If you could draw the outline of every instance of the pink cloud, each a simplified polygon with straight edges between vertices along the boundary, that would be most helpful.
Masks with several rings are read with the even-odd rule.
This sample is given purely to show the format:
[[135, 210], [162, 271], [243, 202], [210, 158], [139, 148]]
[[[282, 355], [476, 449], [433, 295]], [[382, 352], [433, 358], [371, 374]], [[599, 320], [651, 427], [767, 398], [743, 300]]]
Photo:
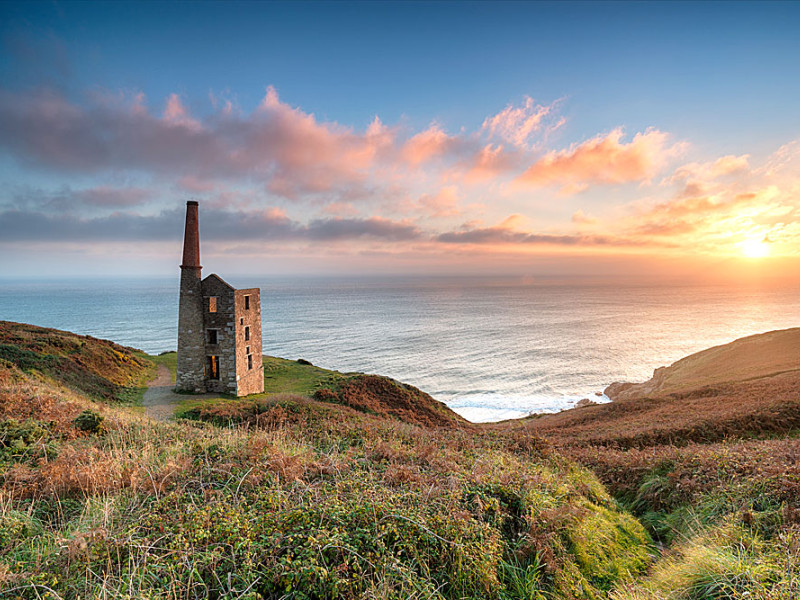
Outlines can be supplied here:
[[366, 130], [365, 139], [365, 147], [364, 152], [370, 160], [374, 159], [383, 153], [390, 152], [394, 147], [396, 135], [396, 129], [390, 128], [381, 122], [382, 121], [376, 116]]
[[353, 217], [359, 214], [358, 210], [352, 203], [346, 202], [336, 202], [325, 205], [322, 209], [322, 212], [329, 215], [339, 217]]
[[768, 192], [764, 191], [760, 193], [747, 193], [737, 194], [731, 198], [703, 196], [694, 196], [686, 197], [682, 195], [673, 200], [657, 204], [644, 214], [648, 217], [659, 217], [670, 218], [695, 217], [735, 210], [739, 210], [748, 205], [765, 205], [772, 200]]
[[177, 94], [174, 93], [169, 95], [164, 112], [162, 117], [165, 122], [173, 126], [178, 126], [193, 130], [199, 130], [202, 128], [199, 122], [191, 117]]
[[434, 124], [424, 131], [410, 138], [404, 145], [402, 149], [402, 155], [406, 161], [415, 166], [428, 161], [429, 159], [443, 155], [449, 150], [452, 149], [454, 138], [445, 133], [438, 125]]
[[275, 222], [288, 223], [290, 220], [284, 208], [272, 207], [263, 210], [260, 213], [263, 219], [271, 222]]
[[515, 180], [518, 185], [544, 186], [549, 185], [574, 186], [583, 186], [591, 183], [600, 184], [615, 184], [648, 180], [653, 177], [666, 161], [670, 157], [677, 153], [679, 146], [667, 147], [668, 134], [655, 130], [649, 130], [644, 133], [638, 133], [629, 144], [622, 142], [623, 133], [621, 129], [616, 129], [604, 137], [599, 136], [566, 150], [549, 152]]
[[[724, 230], [727, 236], [737, 227], [730, 224], [746, 215], [768, 215], [771, 209], [782, 206], [766, 191], [758, 193], [747, 193], [732, 195], [722, 194], [717, 196], [705, 195], [692, 196], [682, 193], [672, 200], [659, 203], [631, 218], [628, 225], [631, 232], [638, 235], [663, 236], [676, 236], [701, 231], [707, 234], [711, 231], [719, 229]], [[784, 218], [784, 212], [777, 219]]]
[[[546, 125], [546, 118], [551, 115], [557, 103], [549, 105], [537, 105], [531, 97], [526, 96], [524, 104], [516, 107], [510, 104], [501, 112], [485, 120], [481, 129], [493, 137], [498, 137], [516, 146], [524, 148], [528, 146], [531, 137], [540, 132]], [[561, 126], [566, 121], [562, 118], [549, 125], [548, 129], [551, 131]]]
[[[232, 115], [235, 109], [233, 101], [226, 97], [218, 97], [213, 91], [209, 91], [209, 100], [213, 108], [220, 111], [224, 115], [228, 116]], [[226, 90], [223, 94], [226, 95], [230, 92]]]
[[142, 116], [147, 114], [146, 101], [146, 97], [143, 92], [139, 92], [134, 95], [132, 100], [130, 109], [131, 113], [135, 115]]
[[180, 187], [187, 191], [195, 193], [202, 193], [211, 192], [217, 189], [217, 185], [212, 181], [192, 175], [188, 175], [179, 179], [178, 184]]
[[598, 223], [598, 219], [592, 217], [584, 212], [583, 210], [579, 209], [572, 214], [571, 221], [574, 223], [580, 225], [593, 225]]
[[487, 180], [509, 171], [515, 167], [518, 163], [519, 157], [516, 153], [510, 153], [504, 150], [502, 145], [486, 144], [466, 162], [466, 171], [464, 175], [466, 183], [473, 183]]
[[529, 231], [520, 228], [528, 221], [521, 215], [512, 215], [493, 227], [482, 227], [476, 224], [466, 224], [458, 230], [440, 234], [435, 239], [440, 242], [448, 244], [500, 246], [508, 245], [531, 246], [552, 246], [571, 247], [594, 246], [639, 246], [645, 244], [640, 241], [612, 235], [579, 235]]
[[[202, 235], [208, 241], [297, 241], [310, 243], [366, 241], [385, 242], [400, 242], [421, 239], [423, 234], [413, 223], [376, 217], [364, 218], [333, 218], [315, 219], [306, 224], [290, 219], [284, 210], [275, 207], [257, 211], [240, 211], [205, 208]], [[182, 223], [183, 213], [178, 209], [147, 216], [118, 212], [102, 217], [82, 218], [71, 215], [55, 216], [38, 211], [8, 210], [0, 212], [0, 241], [77, 241], [84, 243], [103, 241], [150, 241], [173, 240]]]
[[[274, 169], [273, 182], [269, 189], [291, 198], [296, 197], [305, 192], [317, 193], [331, 190], [337, 183], [363, 180], [363, 171], [371, 165], [375, 153], [373, 144], [349, 130], [334, 123], [318, 123], [313, 114], [307, 114], [280, 101], [276, 90], [270, 86], [251, 123], [254, 127], [249, 132], [248, 148], [258, 156], [270, 159], [267, 166]], [[250, 157], [239, 155], [239, 159], [246, 165], [252, 161]]]
[[458, 190], [456, 186], [446, 186], [440, 190], [438, 194], [432, 195], [423, 195], [419, 200], [420, 205], [431, 217], [440, 218], [458, 216], [462, 212], [459, 206]]
[[712, 164], [712, 175], [716, 177], [729, 174], [736, 172], [745, 170], [749, 168], [749, 155], [735, 156], [729, 155], [720, 158]]
[[333, 123], [319, 123], [314, 116], [282, 102], [274, 88], [269, 88], [260, 106], [250, 115], [231, 113], [223, 109], [200, 121], [191, 116], [179, 97], [173, 94], [168, 97], [165, 110], [159, 117], [148, 111], [141, 93], [130, 99], [108, 97], [87, 106], [73, 103], [55, 92], [13, 93], [0, 91], [0, 127], [4, 132], [0, 145], [21, 162], [68, 171], [87, 173], [113, 169], [138, 169], [182, 178], [209, 179], [246, 177], [267, 183], [271, 190], [291, 198], [298, 198], [304, 195], [340, 191], [363, 184], [377, 157], [394, 144], [394, 131], [375, 120], [363, 134]]

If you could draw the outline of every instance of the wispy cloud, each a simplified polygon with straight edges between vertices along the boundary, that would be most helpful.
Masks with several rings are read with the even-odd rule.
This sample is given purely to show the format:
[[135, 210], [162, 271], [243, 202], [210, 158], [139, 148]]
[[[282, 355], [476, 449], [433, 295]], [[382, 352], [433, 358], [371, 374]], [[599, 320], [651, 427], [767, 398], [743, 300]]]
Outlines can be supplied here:
[[103, 207], [118, 208], [130, 207], [142, 205], [153, 197], [153, 192], [150, 190], [132, 187], [120, 188], [116, 188], [109, 186], [100, 186], [98, 187], [81, 190], [75, 193], [75, 197], [80, 201], [87, 205]]
[[582, 209], [579, 209], [573, 213], [571, 219], [572, 223], [580, 225], [594, 225], [598, 223], [598, 219], [592, 217], [584, 212]]
[[[687, 153], [687, 145], [654, 128], [626, 137], [621, 127], [563, 148], [547, 149], [548, 134], [561, 126], [558, 104], [539, 104], [529, 98], [485, 118], [478, 130], [450, 132], [436, 122], [417, 132], [404, 124], [388, 125], [376, 117], [360, 130], [318, 117], [286, 102], [269, 86], [257, 107], [246, 113], [232, 101], [212, 95], [209, 113], [175, 93], [151, 105], [143, 94], [95, 91], [76, 101], [76, 95], [42, 88], [0, 93], [0, 151], [23, 172], [41, 174], [46, 189], [29, 189], [20, 184], [0, 195], [0, 242], [68, 242], [100, 245], [113, 242], [176, 241], [182, 232], [180, 207], [187, 196], [197, 196], [203, 203], [203, 239], [233, 246], [239, 241], [257, 249], [279, 242], [287, 247], [324, 249], [345, 254], [418, 252], [491, 253], [496, 245], [510, 252], [585, 252], [589, 249], [673, 249], [718, 251], [746, 237], [764, 237], [777, 246], [800, 237], [796, 144], [787, 144], [759, 167], [749, 154], [731, 154], [708, 160], [674, 162]], [[597, 193], [582, 196], [579, 209], [565, 194], [616, 185], [612, 199]], [[468, 222], [458, 229], [455, 219]], [[641, 186], [656, 179], [659, 185]]]
[[565, 123], [565, 119], [556, 114], [557, 101], [549, 105], [537, 104], [532, 97], [526, 96], [523, 103], [517, 107], [511, 104], [495, 115], [486, 118], [482, 125], [481, 130], [491, 137], [496, 137], [515, 146], [526, 149], [530, 147], [534, 138], [543, 132], [549, 133], [556, 130]]
[[[272, 208], [258, 211], [203, 210], [202, 239], [210, 241], [229, 241], [252, 240], [272, 241], [291, 240], [313, 242], [358, 240], [370, 239], [393, 242], [420, 239], [423, 234], [414, 223], [377, 217], [363, 218], [336, 218], [313, 219], [307, 224], [292, 220], [281, 208]], [[180, 231], [184, 213], [179, 210], [164, 211], [156, 215], [148, 216], [119, 212], [103, 217], [85, 218], [69, 215], [56, 216], [39, 211], [8, 210], [0, 213], [0, 240], [7, 242], [19, 241], [38, 242], [70, 241], [93, 242], [128, 241], [164, 241], [177, 239], [175, 234]]]
[[679, 167], [667, 181], [672, 182], [690, 179], [701, 179], [705, 180], [712, 179], [735, 173], [746, 171], [749, 167], [749, 155], [744, 155], [738, 156], [732, 155], [728, 155], [719, 158], [713, 161], [702, 163], [694, 162]]
[[518, 215], [512, 215], [497, 225], [489, 227], [481, 227], [468, 225], [456, 231], [442, 233], [436, 237], [437, 241], [448, 244], [491, 245], [528, 245], [576, 247], [581, 246], [636, 246], [647, 245], [647, 242], [610, 235], [587, 235], [551, 233], [521, 230], [517, 227], [524, 220]]

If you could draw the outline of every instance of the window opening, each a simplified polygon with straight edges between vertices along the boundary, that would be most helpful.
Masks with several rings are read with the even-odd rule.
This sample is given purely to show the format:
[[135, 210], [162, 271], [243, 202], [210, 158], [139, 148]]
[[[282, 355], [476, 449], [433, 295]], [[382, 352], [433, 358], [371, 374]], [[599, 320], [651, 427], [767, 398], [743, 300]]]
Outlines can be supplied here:
[[245, 310], [249, 310], [250, 308], [250, 297], [249, 295], [245, 295], [244, 298], [245, 306]]
[[248, 326], [246, 326], [244, 331], [245, 335], [245, 341], [249, 341], [250, 339], [250, 327]]
[[208, 343], [214, 345], [218, 343], [218, 330], [214, 329], [209, 329], [207, 330], [208, 336]]
[[248, 354], [248, 370], [252, 370], [253, 366], [252, 354]]
[[219, 371], [219, 357], [213, 355], [208, 357], [208, 367], [209, 379], [217, 380], [220, 378]]
[[212, 313], [216, 313], [217, 311], [217, 299], [219, 299], [215, 296], [211, 296], [210, 298], [209, 296], [209, 312]]

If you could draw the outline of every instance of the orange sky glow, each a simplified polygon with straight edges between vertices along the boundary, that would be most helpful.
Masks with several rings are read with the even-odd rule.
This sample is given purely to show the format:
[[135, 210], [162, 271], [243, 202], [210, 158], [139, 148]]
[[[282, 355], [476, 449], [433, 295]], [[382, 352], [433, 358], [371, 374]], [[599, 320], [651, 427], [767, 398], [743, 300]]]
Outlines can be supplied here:
[[[553, 33], [552, 44], [565, 39], [564, 53], [533, 51], [526, 36], [514, 53], [494, 49], [505, 37], [498, 26], [465, 64], [472, 42], [453, 37], [458, 56], [425, 50], [437, 40], [404, 29], [372, 56], [360, 47], [312, 76], [306, 70], [349, 48], [340, 30], [327, 31], [340, 42], [317, 47], [310, 34], [303, 39], [309, 56], [282, 52], [282, 64], [262, 58], [270, 36], [250, 35], [247, 58], [226, 54], [216, 64], [206, 44], [181, 32], [196, 51], [184, 57], [165, 53], [158, 73], [137, 57], [100, 51], [113, 45], [98, 14], [75, 5], [49, 15], [49, 7], [20, 6], [16, 22], [9, 7], [5, 26], [8, 63], [0, 89], [0, 253], [4, 276], [169, 275], [177, 269], [185, 201], [199, 200], [204, 263], [213, 270], [243, 274], [466, 275], [687, 280], [800, 279], [800, 131], [790, 89], [800, 78], [785, 70], [799, 68], [768, 44], [777, 36], [787, 44], [797, 44], [796, 31], [780, 28], [792, 6], [772, 6], [757, 28], [749, 9], [733, 23], [749, 33], [730, 52], [745, 52], [750, 61], [708, 51], [729, 39], [707, 40], [707, 27], [686, 30], [684, 43], [675, 39], [664, 18], [685, 24], [685, 10], [710, 19], [718, 6], [625, 6], [621, 17], [641, 11], [649, 28], [627, 28], [631, 41], [605, 34], [593, 45], [586, 41], [598, 6], [583, 6], [587, 15], [570, 25], [555, 6], [513, 4], [499, 7], [475, 5], [480, 17], [425, 4], [433, 19], [457, 19], [481, 32], [484, 21], [518, 11], [539, 13], [570, 36]], [[150, 29], [134, 15], [117, 24], [116, 34], [134, 41]], [[379, 19], [382, 9], [406, 17], [405, 8], [375, 6], [358, 18]], [[280, 17], [267, 5], [253, 8], [267, 24]], [[620, 74], [639, 53], [648, 69]], [[244, 28], [250, 19], [244, 12], [225, 16]], [[407, 78], [382, 72], [384, 59]], [[119, 16], [108, 6], [102, 18], [114, 23]], [[703, 62], [702, 76], [692, 72], [692, 60]], [[461, 67], [480, 69], [481, 79]], [[653, 35], [664, 45], [656, 53]], [[199, 14], [216, 7], [197, 5]], [[774, 73], [765, 66], [781, 60]], [[230, 65], [248, 63], [241, 73]]]

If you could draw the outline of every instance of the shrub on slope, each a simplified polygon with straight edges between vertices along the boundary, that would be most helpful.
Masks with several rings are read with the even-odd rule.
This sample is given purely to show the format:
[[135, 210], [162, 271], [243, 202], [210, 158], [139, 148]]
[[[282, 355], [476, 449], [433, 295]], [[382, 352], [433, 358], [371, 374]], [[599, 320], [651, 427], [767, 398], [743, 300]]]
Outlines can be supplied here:
[[[123, 423], [99, 437], [89, 437], [61, 451], [62, 468], [35, 467], [7, 478], [3, 490], [11, 497], [23, 474], [35, 496], [6, 501], [5, 523], [20, 530], [19, 519], [24, 515], [24, 533], [14, 537], [5, 553], [7, 587], [20, 586], [26, 597], [37, 597], [25, 581], [49, 586], [65, 598], [99, 595], [169, 597], [191, 594], [214, 597], [247, 590], [252, 598], [348, 598], [369, 597], [500, 598], [523, 597], [595, 598], [644, 569], [649, 561], [647, 537], [638, 522], [621, 512], [588, 472], [552, 458], [493, 449], [459, 432], [432, 431], [356, 413], [353, 420], [271, 429], [221, 429], [180, 424]], [[58, 477], [66, 464], [86, 474], [64, 485]], [[47, 515], [61, 511], [69, 515], [54, 519]]]
[[383, 376], [358, 374], [336, 380], [328, 387], [321, 388], [314, 393], [314, 398], [318, 400], [339, 403], [372, 414], [387, 416], [409, 423], [426, 426], [457, 426], [470, 427], [469, 423], [442, 403], [435, 400], [429, 395], [410, 385], [401, 383]]

